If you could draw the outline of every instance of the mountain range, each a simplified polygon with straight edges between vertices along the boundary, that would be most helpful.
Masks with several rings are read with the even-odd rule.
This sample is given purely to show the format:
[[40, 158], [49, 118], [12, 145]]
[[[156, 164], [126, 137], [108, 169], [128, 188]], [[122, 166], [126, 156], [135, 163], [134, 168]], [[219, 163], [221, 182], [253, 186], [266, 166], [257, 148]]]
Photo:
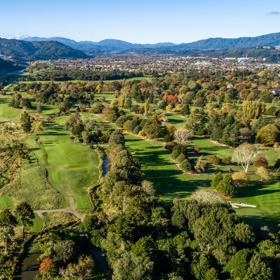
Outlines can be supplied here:
[[170, 42], [153, 44], [139, 44], [113, 39], [106, 39], [99, 42], [87, 41], [77, 41], [66, 38], [60, 37], [43, 38], [39, 37], [28, 37], [20, 40], [0, 38], [0, 57], [6, 57], [22, 61], [41, 59], [80, 59], [99, 55], [118, 54], [151, 54], [155, 55], [160, 54], [188, 55], [193, 56], [199, 56], [224, 57], [229, 56], [234, 57], [251, 56], [257, 58], [265, 58], [274, 62], [280, 60], [280, 52], [277, 47], [280, 46], [280, 33], [274, 33], [255, 37], [225, 38], [210, 38], [189, 43], [175, 44]]
[[177, 44], [171, 43], [141, 44], [137, 44], [115, 39], [106, 39], [99, 42], [85, 41], [76, 41], [61, 37], [44, 38], [36, 37], [28, 37], [23, 39], [23, 40], [32, 42], [53, 41], [59, 42], [70, 47], [84, 52], [90, 55], [101, 52], [104, 53], [118, 53], [126, 51], [134, 51], [154, 49], [174, 51], [187, 50], [199, 50], [204, 51], [243, 48], [251, 48], [263, 46], [271, 46], [273, 47], [280, 46], [280, 33], [273, 33], [270, 34], [254, 37], [226, 38], [211, 38], [188, 43]]

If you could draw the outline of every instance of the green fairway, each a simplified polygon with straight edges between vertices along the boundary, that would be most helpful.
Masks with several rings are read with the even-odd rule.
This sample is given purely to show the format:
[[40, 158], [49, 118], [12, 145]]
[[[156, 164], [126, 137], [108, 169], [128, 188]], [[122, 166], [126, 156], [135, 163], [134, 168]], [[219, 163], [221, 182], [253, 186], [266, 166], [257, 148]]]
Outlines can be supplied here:
[[[76, 205], [76, 208], [80, 210], [85, 210], [90, 208], [90, 202], [88, 196], [87, 189], [91, 186], [97, 183], [98, 177], [98, 157], [95, 151], [84, 145], [77, 143], [73, 143], [67, 131], [65, 131], [62, 125], [55, 123], [50, 125], [39, 135], [40, 141], [39, 148], [33, 152], [38, 160], [41, 167], [45, 168], [47, 171], [47, 177], [49, 185], [53, 186], [54, 190], [62, 197], [64, 202], [61, 206], [62, 207], [68, 204], [70, 197], [73, 197]], [[65, 121], [62, 119], [57, 119], [58, 123]]]
[[19, 118], [20, 110], [13, 108], [12, 109], [9, 105], [10, 101], [10, 97], [4, 96], [0, 96], [0, 122], [7, 121], [17, 121]]
[[183, 116], [178, 114], [171, 113], [167, 113], [167, 121], [173, 125], [177, 128], [184, 127], [185, 125], [185, 119], [187, 119]]
[[154, 140], [144, 140], [138, 137], [126, 134], [126, 145], [137, 158], [140, 162], [146, 179], [153, 182], [160, 197], [165, 200], [171, 200], [175, 198], [181, 198], [185, 199], [193, 192], [203, 187], [208, 187], [210, 184], [210, 174], [183, 174], [178, 168], [172, 160], [169, 153], [165, 149], [162, 142]]
[[[47, 124], [42, 132], [38, 134], [39, 138], [39, 143], [35, 141], [35, 135], [30, 135], [27, 140], [28, 147], [30, 150], [32, 161], [31, 163], [24, 159], [20, 174], [20, 183], [12, 188], [3, 188], [0, 193], [0, 208], [4, 208], [11, 207], [21, 201], [28, 201], [36, 209], [53, 209], [67, 207], [71, 198], [74, 199], [76, 209], [83, 212], [91, 208], [88, 193], [88, 188], [97, 183], [99, 177], [98, 170], [98, 156], [95, 150], [91, 149], [87, 146], [71, 141], [69, 133], [64, 127], [67, 117], [54, 118], [53, 122]], [[9, 107], [9, 97], [0, 96], [0, 120], [5, 121], [13, 121], [18, 122], [21, 110]], [[50, 114], [54, 113], [54, 109], [50, 107], [42, 113], [45, 114]]]
[[[144, 140], [139, 137], [126, 134], [126, 146], [133, 152], [140, 162], [146, 179], [154, 183], [156, 189], [161, 198], [165, 200], [171, 200], [175, 198], [187, 199], [193, 192], [203, 188], [209, 188], [214, 172], [199, 174], [182, 173], [174, 163], [160, 141], [152, 140]], [[253, 184], [248, 187], [241, 189], [239, 195], [231, 201], [256, 205], [256, 208], [242, 208], [236, 209], [237, 213], [247, 218], [253, 219], [253, 223], [255, 222], [273, 224], [280, 216], [280, 182], [268, 183], [261, 186], [259, 183]], [[200, 149], [200, 153], [205, 156], [213, 154], [223, 157], [232, 156], [232, 149], [225, 146], [220, 146], [207, 139], [196, 139], [191, 142]], [[272, 149], [267, 149], [262, 152], [267, 156], [272, 163], [276, 156], [270, 157], [273, 154]], [[223, 166], [222, 171], [227, 172], [231, 169], [236, 171], [241, 169], [235, 165]]]

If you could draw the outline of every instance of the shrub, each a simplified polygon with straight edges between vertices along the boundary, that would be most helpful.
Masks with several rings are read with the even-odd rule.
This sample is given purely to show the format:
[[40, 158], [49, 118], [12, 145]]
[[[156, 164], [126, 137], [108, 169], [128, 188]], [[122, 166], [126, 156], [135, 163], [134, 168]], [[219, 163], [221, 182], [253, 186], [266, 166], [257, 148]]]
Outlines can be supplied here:
[[211, 186], [212, 188], [216, 188], [220, 182], [223, 178], [223, 177], [222, 173], [218, 172], [220, 173], [215, 174], [211, 182]]
[[227, 196], [229, 196], [233, 197], [237, 192], [237, 188], [233, 180], [231, 175], [225, 175], [221, 181], [219, 183], [216, 188], [219, 192], [220, 191]]
[[173, 138], [172, 134], [168, 133], [164, 136], [163, 141], [166, 142], [170, 142]]
[[186, 156], [187, 152], [187, 147], [183, 145], [177, 145], [173, 148], [171, 156], [174, 160], [175, 159], [182, 153]]
[[135, 134], [140, 134], [138, 133], [142, 130], [141, 126], [137, 125], [139, 126], [134, 127], [133, 131], [131, 131]]
[[247, 181], [249, 179], [248, 174], [244, 171], [237, 171], [239, 172], [234, 172], [232, 175], [232, 179], [235, 181]]
[[103, 108], [104, 110], [104, 105], [102, 103], [98, 102], [97, 102], [93, 104], [90, 110], [92, 112], [96, 114], [98, 114], [102, 113]]
[[280, 168], [280, 159], [277, 159], [275, 163], [274, 168], [276, 169]]
[[119, 118], [120, 114], [120, 113], [117, 107], [106, 107], [108, 108], [104, 108], [102, 112], [104, 115], [106, 120], [113, 122], [117, 120]]
[[123, 127], [125, 122], [131, 119], [131, 117], [126, 115], [122, 115], [124, 116], [120, 116], [116, 121], [116, 125], [120, 127]]
[[256, 174], [260, 176], [262, 180], [266, 181], [270, 180], [270, 175], [268, 169], [262, 166], [260, 167], [258, 167], [256, 173]]
[[222, 160], [223, 164], [227, 165], [231, 164], [231, 162], [232, 158], [230, 157], [224, 157]]
[[208, 157], [207, 158], [208, 163], [215, 165], [219, 165], [223, 162], [222, 161], [218, 156], [214, 155], [211, 155]]
[[172, 141], [168, 142], [165, 144], [165, 149], [169, 151], [170, 152], [172, 152], [173, 149], [176, 145], [176, 143]]
[[192, 171], [192, 166], [189, 160], [187, 159], [185, 159], [180, 165], [181, 169], [186, 172], [188, 171]]
[[181, 155], [180, 153], [178, 157], [176, 157], [176, 161], [180, 163], [181, 163], [185, 160], [185, 156], [182, 152]]
[[253, 166], [256, 168], [263, 167], [268, 168], [268, 162], [266, 158], [267, 157], [262, 156], [258, 156], [258, 158], [257, 156], [253, 163]]
[[217, 194], [213, 192], [205, 190], [199, 190], [201, 191], [197, 191], [191, 195], [191, 199], [192, 199], [201, 203], [214, 204], [221, 204], [223, 203], [223, 199]]
[[201, 172], [205, 172], [207, 166], [207, 162], [202, 159], [202, 157], [200, 157], [197, 159], [194, 169], [195, 167], [195, 171], [201, 173]]

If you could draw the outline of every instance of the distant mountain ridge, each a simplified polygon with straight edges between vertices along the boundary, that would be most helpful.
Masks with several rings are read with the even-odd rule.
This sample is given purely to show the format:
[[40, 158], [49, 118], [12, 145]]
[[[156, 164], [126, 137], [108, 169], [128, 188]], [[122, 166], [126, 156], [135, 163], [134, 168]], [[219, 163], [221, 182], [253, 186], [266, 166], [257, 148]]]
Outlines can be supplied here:
[[89, 41], [77, 41], [70, 39], [62, 37], [53, 37], [49, 38], [35, 37], [28, 37], [23, 39], [24, 41], [33, 42], [37, 42], [56, 41], [75, 49], [80, 50], [87, 53], [87, 54], [92, 55], [102, 53], [115, 53], [132, 50], [136, 50], [150, 48], [174, 47], [176, 44], [170, 42], [166, 42], [153, 44], [140, 44], [127, 42], [122, 40], [114, 39], [105, 39], [101, 41], [97, 42]]
[[81, 59], [94, 56], [118, 54], [125, 55], [135, 54], [156, 55], [181, 55], [198, 56], [221, 57], [245, 57], [249, 56], [255, 58], [273, 62], [280, 62], [280, 51], [275, 47], [280, 46], [280, 33], [274, 33], [255, 37], [225, 38], [211, 38], [190, 43], [176, 44], [168, 42], [164, 43], [148, 44], [142, 44], [132, 43], [120, 40], [112, 39], [106, 39], [99, 42], [85, 41], [78, 42], [71, 39], [60, 37], [45, 38], [37, 37], [27, 37], [22, 40], [8, 39], [0, 38], [0, 56], [16, 59], [22, 61], [45, 59]]
[[45, 38], [35, 37], [29, 37], [22, 39], [30, 42], [47, 41], [56, 41], [66, 45], [72, 48], [83, 51], [89, 54], [93, 54], [101, 52], [104, 53], [110, 53], [128, 51], [134, 51], [146, 49], [170, 49], [170, 51], [175, 50], [220, 50], [227, 49], [246, 48], [250, 48], [264, 46], [280, 46], [280, 32], [278, 33], [273, 33], [260, 36], [252, 37], [228, 38], [211, 38], [197, 41], [189, 43], [178, 44], [170, 43], [142, 44], [132, 43], [120, 40], [114, 39], [106, 39], [99, 42], [86, 41], [82, 41], [78, 42], [74, 40], [66, 38], [60, 37]]

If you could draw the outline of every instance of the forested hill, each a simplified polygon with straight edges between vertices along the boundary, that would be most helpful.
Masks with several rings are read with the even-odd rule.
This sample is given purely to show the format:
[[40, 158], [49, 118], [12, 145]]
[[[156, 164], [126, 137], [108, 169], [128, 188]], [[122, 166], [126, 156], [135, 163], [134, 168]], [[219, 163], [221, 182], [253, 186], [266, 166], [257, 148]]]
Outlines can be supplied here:
[[216, 49], [226, 49], [247, 48], [263, 46], [279, 46], [280, 44], [280, 33], [271, 33], [273, 34], [268, 34], [260, 36], [254, 37], [227, 38], [211, 38], [197, 41], [190, 43], [180, 45], [183, 47], [183, 46], [190, 49], [211, 50]]
[[4, 60], [0, 58], [0, 75], [6, 74], [6, 73], [14, 71], [19, 70], [21, 67], [14, 65], [12, 62]]
[[0, 55], [13, 58], [19, 60], [49, 59], [60, 59], [69, 58], [73, 59], [78, 58], [86, 58], [87, 56], [82, 51], [74, 49], [70, 47], [54, 41], [38, 42], [28, 42], [20, 40], [10, 39], [6, 39], [0, 38]]

